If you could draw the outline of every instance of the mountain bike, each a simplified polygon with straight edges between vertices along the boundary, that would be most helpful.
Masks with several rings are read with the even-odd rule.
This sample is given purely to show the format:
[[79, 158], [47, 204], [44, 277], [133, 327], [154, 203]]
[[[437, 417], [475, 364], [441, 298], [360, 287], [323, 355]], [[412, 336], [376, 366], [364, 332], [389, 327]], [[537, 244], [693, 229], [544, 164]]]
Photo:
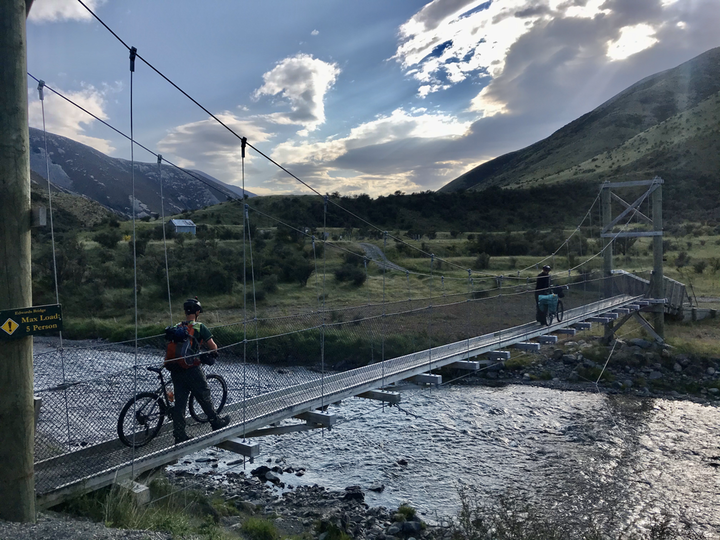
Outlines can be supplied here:
[[[140, 447], [149, 443], [159, 432], [166, 417], [172, 421], [172, 410], [174, 406], [174, 393], [163, 376], [163, 368], [153, 367], [147, 367], [146, 369], [157, 374], [159, 381], [159, 388], [153, 392], [140, 392], [128, 401], [121, 411], [118, 421], [117, 430], [120, 441], [128, 447]], [[227, 384], [223, 377], [217, 374], [207, 374], [206, 378], [211, 392], [211, 399], [217, 413], [221, 412], [227, 400]], [[191, 417], [198, 422], [207, 422], [208, 419], [192, 393], [189, 399], [189, 409]]]
[[562, 300], [559, 299], [565, 296], [563, 287], [556, 287], [552, 289], [551, 294], [538, 296], [538, 314], [537, 319], [540, 323], [548, 326], [552, 325], [554, 319], [558, 322], [562, 322], [564, 315], [564, 306]]

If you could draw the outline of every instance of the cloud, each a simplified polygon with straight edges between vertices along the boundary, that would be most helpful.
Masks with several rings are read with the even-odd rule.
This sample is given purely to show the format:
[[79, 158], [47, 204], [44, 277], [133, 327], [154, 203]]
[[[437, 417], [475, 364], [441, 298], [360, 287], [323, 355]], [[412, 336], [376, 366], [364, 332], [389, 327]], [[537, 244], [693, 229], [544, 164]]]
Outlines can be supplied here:
[[[208, 119], [181, 125], [170, 130], [158, 143], [158, 150], [178, 165], [182, 167], [199, 169], [225, 182], [240, 184], [241, 178], [241, 141], [213, 119]], [[266, 141], [272, 136], [262, 125], [262, 119], [254, 118], [242, 119], [228, 112], [215, 115], [236, 133], [247, 138], [252, 145]], [[253, 156], [252, 150], [248, 149], [246, 153], [246, 172], [254, 172], [257, 160]]]
[[[56, 22], [66, 20], [75, 20], [88, 21], [92, 19], [92, 15], [75, 0], [35, 0], [33, 4], [28, 17], [30, 21], [38, 23], [45, 22]], [[97, 8], [106, 2], [106, 0], [85, 0], [86, 5], [96, 13]]]
[[[93, 118], [73, 105], [45, 89], [44, 94], [46, 127], [48, 131], [74, 140], [92, 147], [101, 152], [108, 154], [112, 153], [114, 149], [109, 140], [88, 136], [85, 132], [86, 128], [94, 125], [98, 122]], [[106, 95], [118, 92], [122, 85], [113, 86], [105, 85], [102, 90], [86, 84], [80, 91], [64, 91], [51, 85], [57, 91], [104, 121], [109, 119], [105, 111], [107, 104]], [[38, 98], [37, 87], [28, 88], [29, 114], [29, 124], [39, 129], [43, 128], [42, 113], [42, 105]]]
[[623, 27], [620, 31], [620, 35], [617, 40], [609, 42], [607, 56], [613, 60], [623, 60], [654, 45], [658, 41], [655, 35], [655, 29], [647, 24], [637, 24], [639, 25]]
[[315, 36], [319, 35], [320, 32], [316, 29], [311, 32], [311, 35]]
[[339, 67], [335, 64], [325, 62], [306, 54], [299, 54], [281, 61], [270, 71], [263, 75], [264, 83], [254, 94], [254, 98], [258, 99], [263, 96], [275, 96], [280, 94], [291, 110], [287, 112], [274, 113], [268, 117], [277, 124], [296, 124], [304, 127], [303, 136], [325, 122], [324, 97], [328, 90], [332, 87], [340, 72]]
[[[414, 191], [437, 187], [452, 179], [463, 171], [469, 161], [456, 162], [445, 159], [443, 152], [449, 142], [468, 135], [471, 122], [463, 122], [452, 116], [440, 113], [430, 113], [421, 108], [410, 112], [400, 109], [357, 126], [345, 137], [307, 143], [289, 141], [276, 146], [271, 157], [286, 166], [301, 178], [322, 189], [340, 190], [345, 193], [362, 192], [376, 195], [397, 190]], [[282, 188], [293, 189], [293, 181], [279, 175], [274, 180]]]

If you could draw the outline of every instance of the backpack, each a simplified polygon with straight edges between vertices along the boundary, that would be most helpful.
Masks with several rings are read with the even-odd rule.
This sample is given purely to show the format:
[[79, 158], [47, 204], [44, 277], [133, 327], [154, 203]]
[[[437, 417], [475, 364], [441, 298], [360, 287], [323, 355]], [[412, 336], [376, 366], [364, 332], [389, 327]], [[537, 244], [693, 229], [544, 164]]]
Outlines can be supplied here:
[[174, 366], [179, 366], [184, 369], [188, 369], [200, 365], [201, 363], [198, 353], [200, 347], [197, 338], [194, 337], [195, 329], [186, 320], [178, 325], [165, 327], [165, 336], [167, 343], [165, 362], [165, 367]]

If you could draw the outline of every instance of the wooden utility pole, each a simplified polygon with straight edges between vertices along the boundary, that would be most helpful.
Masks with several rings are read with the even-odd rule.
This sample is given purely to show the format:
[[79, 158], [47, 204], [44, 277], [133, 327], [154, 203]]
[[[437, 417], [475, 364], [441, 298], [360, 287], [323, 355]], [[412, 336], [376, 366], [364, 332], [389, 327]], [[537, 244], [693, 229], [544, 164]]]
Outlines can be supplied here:
[[[31, 275], [31, 217], [26, 52], [26, 18], [32, 0], [1, 0], [0, 6], [0, 103], [0, 310], [32, 306]], [[32, 337], [24, 337], [3, 342], [0, 351], [0, 502], [0, 519], [12, 521], [33, 522], [35, 518], [34, 471], [34, 439]]]

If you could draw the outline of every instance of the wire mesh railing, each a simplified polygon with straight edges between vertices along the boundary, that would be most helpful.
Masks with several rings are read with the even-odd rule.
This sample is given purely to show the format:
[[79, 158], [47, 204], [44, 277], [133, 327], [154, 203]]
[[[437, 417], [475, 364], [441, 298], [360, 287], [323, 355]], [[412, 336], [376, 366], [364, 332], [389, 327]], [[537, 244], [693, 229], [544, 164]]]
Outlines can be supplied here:
[[[248, 415], [261, 409], [264, 398], [271, 394], [294, 395], [316, 391], [322, 378], [323, 392], [332, 392], [340, 379], [335, 376], [353, 369], [352, 376], [363, 378], [364, 370], [355, 368], [377, 365], [381, 359], [381, 347], [384, 352], [383, 374], [392, 374], [398, 369], [428, 357], [427, 350], [442, 347], [461, 352], [480, 336], [501, 335], [504, 330], [533, 321], [535, 309], [534, 283], [522, 283], [469, 295], [450, 295], [377, 305], [357, 306], [278, 317], [259, 318], [210, 328], [221, 352], [218, 362], [205, 370], [222, 375], [228, 383], [228, 405], [230, 409], [247, 408]], [[35, 356], [35, 392], [42, 402], [36, 433], [35, 462], [78, 452], [86, 448], [117, 440], [118, 416], [124, 404], [137, 392], [156, 390], [158, 383], [155, 375], [145, 370], [146, 366], [160, 366], [166, 343], [161, 335], [138, 340], [137, 366], [133, 343], [91, 344], [76, 347], [66, 341], [64, 349], [41, 353]], [[570, 278], [556, 278], [554, 283], [568, 287], [563, 301], [567, 310], [582, 307], [602, 299], [609, 284], [613, 294], [646, 294], [636, 288], [638, 282], [621, 275], [604, 278], [597, 275], [587, 274]], [[324, 346], [325, 372], [321, 368], [321, 338]], [[65, 363], [64, 383], [60, 368], [61, 354]], [[247, 328], [247, 342], [243, 341], [243, 330]], [[351, 384], [346, 377], [341, 384]]]

